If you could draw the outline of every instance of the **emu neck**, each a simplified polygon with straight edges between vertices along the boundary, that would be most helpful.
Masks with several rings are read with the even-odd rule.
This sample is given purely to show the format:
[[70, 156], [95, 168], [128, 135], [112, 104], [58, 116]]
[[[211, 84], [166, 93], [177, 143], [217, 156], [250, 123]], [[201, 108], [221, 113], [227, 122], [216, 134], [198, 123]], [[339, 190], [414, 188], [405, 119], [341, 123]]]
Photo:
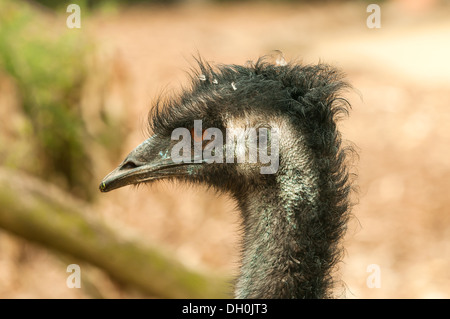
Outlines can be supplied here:
[[236, 284], [235, 294], [236, 298], [324, 298], [328, 297], [328, 290], [331, 283], [330, 269], [333, 263], [335, 245], [328, 240], [326, 235], [327, 227], [327, 214], [323, 212], [325, 208], [320, 205], [319, 175], [311, 168], [312, 163], [305, 158], [296, 158], [291, 163], [301, 163], [293, 167], [288, 163], [284, 163], [276, 177], [276, 187], [262, 187], [238, 200], [242, 211], [244, 231], [243, 251], [241, 272]]

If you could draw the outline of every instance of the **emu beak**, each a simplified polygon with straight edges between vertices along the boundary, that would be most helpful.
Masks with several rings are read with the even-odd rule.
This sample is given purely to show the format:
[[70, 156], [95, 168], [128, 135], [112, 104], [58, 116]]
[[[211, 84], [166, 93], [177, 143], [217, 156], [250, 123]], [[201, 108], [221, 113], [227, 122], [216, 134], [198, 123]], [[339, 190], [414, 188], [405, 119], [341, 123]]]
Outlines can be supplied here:
[[107, 175], [100, 184], [99, 188], [101, 192], [107, 192], [127, 185], [136, 184], [162, 178], [182, 174], [178, 168], [181, 164], [177, 164], [173, 162], [170, 156], [168, 145], [163, 145], [160, 140], [153, 136], [142, 143], [133, 150], [118, 167]]

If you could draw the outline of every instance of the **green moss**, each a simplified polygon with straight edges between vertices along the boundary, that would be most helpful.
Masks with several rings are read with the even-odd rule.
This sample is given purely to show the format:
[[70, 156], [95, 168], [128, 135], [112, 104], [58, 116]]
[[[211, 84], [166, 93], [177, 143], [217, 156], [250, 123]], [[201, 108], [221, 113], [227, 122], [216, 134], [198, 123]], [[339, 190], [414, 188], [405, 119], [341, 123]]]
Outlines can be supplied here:
[[[14, 81], [20, 101], [21, 112], [31, 127], [20, 134], [20, 139], [31, 145], [32, 152], [21, 160], [15, 156], [5, 156], [0, 160], [0, 164], [7, 165], [14, 161], [13, 166], [24, 169], [62, 186], [85, 199], [92, 199], [96, 186], [93, 180], [92, 163], [94, 156], [89, 148], [95, 143], [106, 145], [123, 140], [124, 131], [117, 128], [121, 126], [120, 119], [108, 120], [107, 115], [103, 121], [104, 125], [93, 134], [88, 131], [82, 112], [83, 94], [90, 79], [96, 76], [95, 72], [106, 72], [88, 67], [88, 61], [94, 55], [94, 45], [84, 31], [66, 28], [66, 13], [63, 9], [58, 16], [49, 16], [35, 7], [31, 8], [26, 2], [5, 0], [0, 2], [0, 73], [6, 73]], [[105, 87], [99, 87], [93, 95], [101, 96]], [[87, 15], [87, 11], [82, 8], [83, 20]], [[20, 147], [9, 147], [12, 151]], [[112, 124], [117, 129], [111, 130]]]

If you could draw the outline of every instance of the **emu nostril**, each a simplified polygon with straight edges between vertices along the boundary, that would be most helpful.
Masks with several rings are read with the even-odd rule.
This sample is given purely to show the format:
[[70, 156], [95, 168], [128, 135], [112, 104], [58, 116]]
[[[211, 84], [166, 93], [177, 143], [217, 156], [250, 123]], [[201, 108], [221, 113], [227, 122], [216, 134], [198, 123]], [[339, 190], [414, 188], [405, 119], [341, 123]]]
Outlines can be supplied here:
[[133, 161], [127, 161], [126, 163], [122, 165], [120, 169], [122, 170], [123, 169], [133, 169], [138, 167], [140, 165], [136, 165]]

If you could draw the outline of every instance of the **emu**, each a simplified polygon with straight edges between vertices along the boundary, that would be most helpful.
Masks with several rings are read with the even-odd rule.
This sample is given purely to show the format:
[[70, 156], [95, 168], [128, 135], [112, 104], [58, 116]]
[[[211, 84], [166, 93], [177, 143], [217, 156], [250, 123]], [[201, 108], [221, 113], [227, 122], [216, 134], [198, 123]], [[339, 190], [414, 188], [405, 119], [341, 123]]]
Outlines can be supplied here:
[[[198, 66], [191, 74], [191, 88], [185, 89], [178, 96], [163, 101], [159, 99], [149, 114], [149, 128], [154, 134], [133, 150], [118, 167], [104, 178], [100, 185], [100, 191], [105, 192], [131, 184], [148, 183], [162, 179], [175, 179], [187, 182], [207, 184], [217, 190], [230, 193], [236, 201], [242, 218], [243, 240], [240, 273], [235, 284], [235, 298], [332, 298], [335, 286], [334, 269], [342, 256], [341, 239], [345, 232], [351, 206], [349, 199], [352, 187], [348, 165], [350, 146], [345, 146], [336, 125], [342, 114], [347, 116], [350, 105], [341, 95], [342, 91], [350, 87], [341, 72], [326, 64], [309, 65], [277, 59], [275, 63], [263, 57], [243, 65], [212, 65], [197, 58]], [[227, 139], [225, 144], [216, 143], [214, 149], [208, 146], [218, 138], [204, 131], [194, 132], [194, 123], [202, 119], [203, 127], [216, 128], [225, 133], [227, 128], [266, 128], [266, 143], [268, 147], [277, 142], [279, 167], [274, 173], [261, 174], [262, 161], [209, 162], [204, 159], [184, 161], [178, 159], [179, 152], [171, 152], [179, 139], [173, 139], [172, 132], [179, 128], [192, 133], [193, 141], [188, 140], [187, 159], [191, 159], [197, 149], [209, 150], [212, 155], [223, 154], [231, 146], [240, 147], [235, 139]], [[260, 143], [244, 142], [247, 154], [251, 147], [261, 148]], [[271, 131], [276, 127], [280, 132], [276, 142]]]

